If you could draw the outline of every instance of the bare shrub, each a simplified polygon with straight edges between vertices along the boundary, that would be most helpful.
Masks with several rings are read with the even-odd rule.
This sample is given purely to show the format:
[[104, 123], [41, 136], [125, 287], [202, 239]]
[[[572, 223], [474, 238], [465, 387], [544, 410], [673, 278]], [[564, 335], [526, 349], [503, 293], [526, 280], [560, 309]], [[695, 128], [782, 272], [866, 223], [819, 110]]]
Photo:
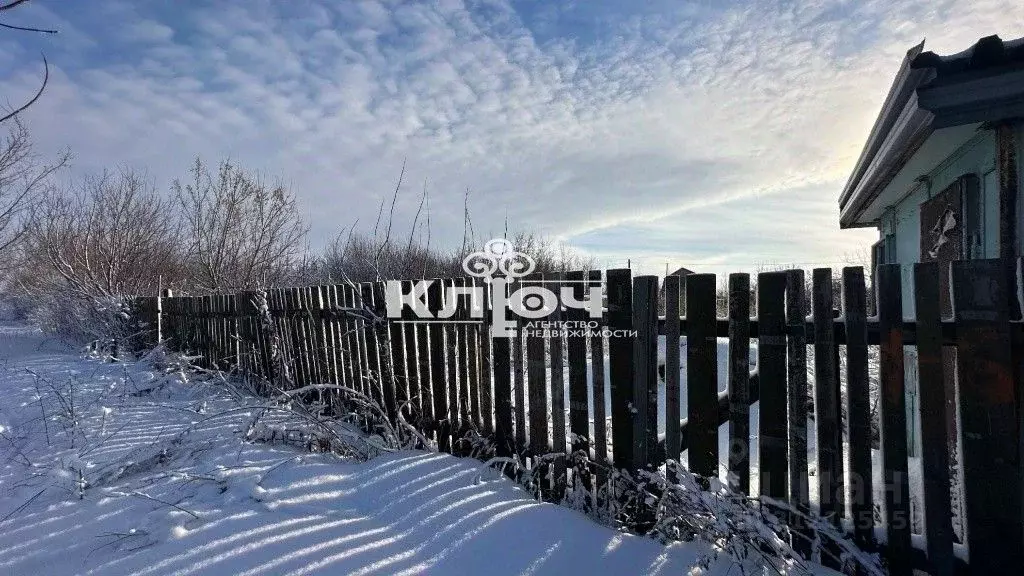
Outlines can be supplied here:
[[241, 290], [281, 284], [292, 267], [301, 259], [305, 246], [307, 229], [300, 217], [295, 197], [281, 185], [268, 186], [259, 175], [226, 161], [220, 163], [214, 175], [198, 157], [190, 172], [190, 180], [187, 184], [175, 179], [172, 189], [183, 220], [185, 251], [189, 284], [196, 290], [210, 292]]
[[114, 173], [106, 172], [99, 176], [85, 178], [75, 191], [51, 191], [34, 211], [24, 247], [25, 262], [18, 279], [19, 288], [34, 301], [34, 317], [46, 328], [77, 341], [112, 342], [117, 345], [135, 336], [139, 328], [131, 316], [131, 296], [156, 294], [163, 278], [174, 278], [180, 275], [181, 261], [175, 217], [167, 203], [153, 189], [142, 174], [126, 168]]
[[62, 153], [53, 163], [41, 163], [34, 151], [28, 131], [22, 123], [16, 119], [10, 125], [5, 139], [0, 147], [0, 274], [8, 271], [16, 265], [15, 253], [18, 243], [23, 237], [26, 229], [24, 220], [41, 196], [50, 177], [68, 162], [68, 153]]
[[[382, 280], [451, 277], [460, 277], [465, 275], [462, 264], [464, 257], [480, 247], [469, 241], [461, 250], [445, 250], [433, 248], [411, 241], [407, 243], [393, 240], [378, 241], [375, 237], [351, 232], [347, 234], [343, 232], [327, 245], [321, 256], [321, 271], [324, 281], [334, 281], [348, 279], [354, 282]], [[522, 233], [514, 236], [511, 241], [517, 250], [530, 255], [536, 262], [536, 272], [550, 274], [574, 270], [592, 269], [595, 265], [593, 260], [577, 253], [565, 245], [539, 235]], [[484, 240], [475, 243], [482, 245]]]

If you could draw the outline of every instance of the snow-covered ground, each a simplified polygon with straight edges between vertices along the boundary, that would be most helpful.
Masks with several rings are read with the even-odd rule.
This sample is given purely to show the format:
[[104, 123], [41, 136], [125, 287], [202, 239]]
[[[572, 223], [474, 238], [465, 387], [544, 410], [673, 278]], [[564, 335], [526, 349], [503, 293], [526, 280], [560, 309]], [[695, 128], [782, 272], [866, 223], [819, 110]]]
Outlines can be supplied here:
[[[78, 354], [30, 329], [6, 325], [0, 327], [0, 574], [52, 575], [77, 574], [132, 574], [136, 576], [211, 574], [688, 574], [709, 551], [694, 542], [663, 545], [651, 539], [616, 533], [567, 508], [535, 501], [511, 482], [482, 471], [478, 461], [419, 451], [388, 453], [365, 462], [302, 452], [289, 446], [246, 442], [241, 437], [261, 399], [228, 394], [221, 385], [199, 382], [182, 374], [160, 374], [145, 363], [123, 365], [83, 359]], [[732, 565], [721, 558], [706, 573], [726, 574]]]

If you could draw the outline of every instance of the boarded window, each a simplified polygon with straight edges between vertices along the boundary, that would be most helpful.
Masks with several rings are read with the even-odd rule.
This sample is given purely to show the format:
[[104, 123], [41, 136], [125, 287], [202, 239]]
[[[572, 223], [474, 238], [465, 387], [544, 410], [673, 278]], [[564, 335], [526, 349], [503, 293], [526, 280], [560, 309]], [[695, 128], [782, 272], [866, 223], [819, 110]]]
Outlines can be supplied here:
[[[971, 235], [982, 238], [982, 211], [977, 203], [981, 201], [977, 177], [973, 175], [966, 175], [920, 205], [920, 262], [939, 262], [943, 264], [940, 279], [941, 313], [948, 316], [953, 312], [949, 294], [949, 263], [963, 258], [970, 253], [965, 248], [965, 227], [968, 239], [972, 240]], [[975, 205], [970, 207], [965, 216], [965, 198]]]

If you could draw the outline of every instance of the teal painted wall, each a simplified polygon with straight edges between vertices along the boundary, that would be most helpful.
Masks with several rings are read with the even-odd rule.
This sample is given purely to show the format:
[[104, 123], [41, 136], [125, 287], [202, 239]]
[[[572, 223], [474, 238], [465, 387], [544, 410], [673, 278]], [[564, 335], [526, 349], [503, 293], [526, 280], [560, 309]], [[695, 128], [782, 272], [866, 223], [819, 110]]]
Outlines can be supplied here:
[[[947, 157], [936, 157], [930, 164], [935, 167], [925, 175], [929, 179], [916, 184], [901, 201], [887, 209], [880, 226], [882, 235], [895, 234], [896, 260], [901, 266], [903, 311], [905, 318], [914, 319], [915, 307], [913, 292], [913, 264], [920, 261], [920, 204], [941, 191], [965, 174], [975, 173], [981, 185], [982, 243], [979, 249], [981, 257], [996, 257], [998, 252], [998, 179], [996, 168], [995, 134], [990, 129], [981, 132]], [[916, 347], [904, 347], [907, 422], [908, 432], [908, 452], [910, 456], [920, 456], [921, 441], [919, 395]]]
[[920, 204], [941, 191], [965, 174], [972, 173], [977, 175], [981, 183], [982, 212], [984, 216], [982, 253], [984, 257], [996, 257], [998, 252], [998, 179], [995, 172], [996, 164], [994, 132], [985, 129], [946, 158], [935, 157], [932, 171], [921, 175], [930, 178], [930, 183], [920, 183], [906, 193], [906, 197], [887, 210], [881, 221], [881, 235], [895, 234], [896, 260], [901, 264], [902, 280], [905, 287], [903, 294], [904, 317], [910, 319], [914, 318], [913, 283], [913, 264], [920, 261]]

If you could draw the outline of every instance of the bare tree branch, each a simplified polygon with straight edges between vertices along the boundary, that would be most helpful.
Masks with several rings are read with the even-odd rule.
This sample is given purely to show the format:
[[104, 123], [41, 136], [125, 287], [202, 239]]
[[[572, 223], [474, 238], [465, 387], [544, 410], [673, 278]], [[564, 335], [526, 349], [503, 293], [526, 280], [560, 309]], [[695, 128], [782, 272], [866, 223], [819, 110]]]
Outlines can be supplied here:
[[0, 27], [13, 30], [49, 34], [56, 34], [59, 32], [57, 30], [18, 26], [7, 24], [0, 22]]
[[34, 97], [25, 104], [8, 114], [0, 118], [0, 123], [8, 120], [14, 117], [21, 112], [25, 110], [37, 101], [44, 91], [47, 86], [49, 75], [48, 63], [44, 53], [43, 57], [44, 67], [44, 76], [42, 84]]
[[0, 6], [0, 12], [12, 9], [16, 7], [21, 4], [28, 2], [28, 0], [13, 0], [6, 4]]

